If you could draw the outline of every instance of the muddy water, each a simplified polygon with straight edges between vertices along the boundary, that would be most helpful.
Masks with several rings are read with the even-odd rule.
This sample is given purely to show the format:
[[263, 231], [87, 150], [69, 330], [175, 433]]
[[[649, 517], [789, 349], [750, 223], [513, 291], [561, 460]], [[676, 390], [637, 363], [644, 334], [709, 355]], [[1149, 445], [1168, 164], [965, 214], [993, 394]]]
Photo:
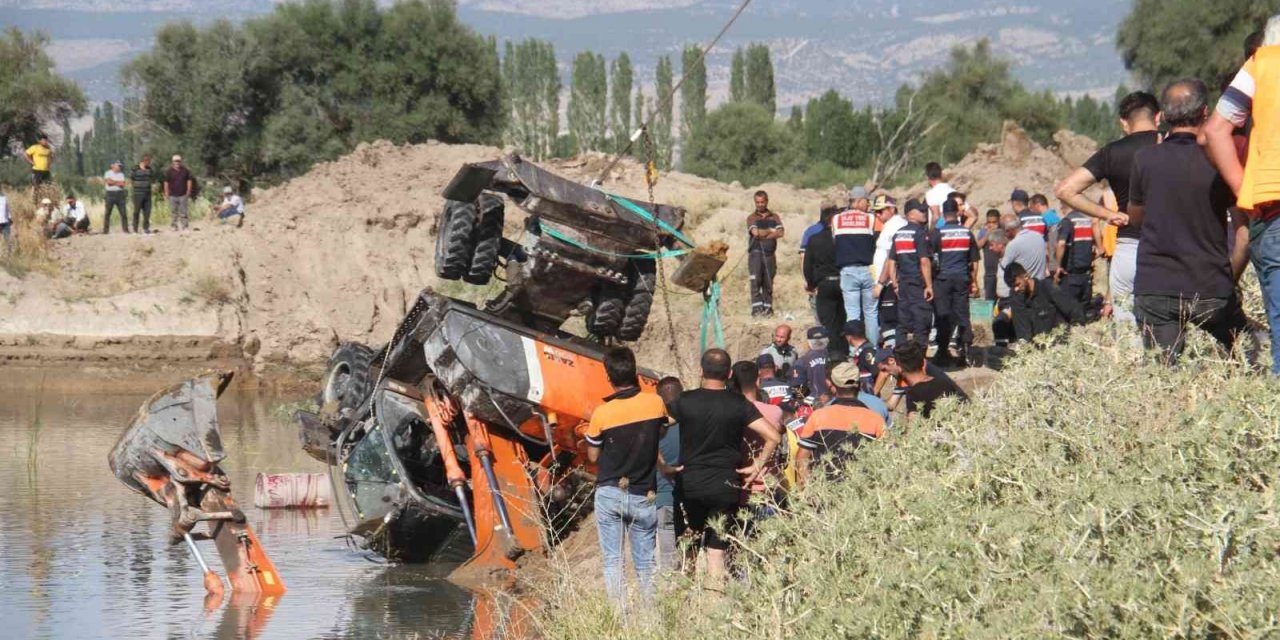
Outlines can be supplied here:
[[[258, 471], [323, 471], [323, 466], [299, 451], [295, 429], [278, 410], [282, 399], [231, 392], [218, 403], [232, 488], [288, 586], [288, 593], [275, 602], [229, 603], [205, 612], [199, 568], [183, 546], [167, 546], [167, 510], [127, 490], [109, 471], [105, 457], [146, 396], [45, 394], [5, 390], [0, 370], [0, 638], [468, 638], [476, 605], [471, 594], [439, 578], [448, 567], [387, 566], [346, 545], [336, 511], [259, 510], [252, 507], [253, 478]], [[222, 573], [211, 543], [200, 543], [208, 561]]]

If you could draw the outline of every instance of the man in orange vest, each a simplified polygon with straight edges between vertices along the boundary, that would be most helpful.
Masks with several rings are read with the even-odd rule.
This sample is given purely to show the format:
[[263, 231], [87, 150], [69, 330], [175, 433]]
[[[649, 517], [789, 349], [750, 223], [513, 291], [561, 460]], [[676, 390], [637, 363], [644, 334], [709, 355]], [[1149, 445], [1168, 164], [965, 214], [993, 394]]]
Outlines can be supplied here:
[[[1248, 214], [1250, 221], [1249, 253], [1260, 282], [1270, 327], [1272, 346], [1272, 374], [1280, 377], [1280, 221], [1280, 159], [1272, 152], [1280, 142], [1280, 15], [1270, 18], [1265, 31], [1263, 44], [1245, 64], [1222, 96], [1204, 131], [1209, 156], [1237, 197], [1237, 207]], [[1245, 126], [1252, 117], [1252, 126], [1246, 161], [1242, 162], [1240, 150], [1233, 138], [1234, 129]]]

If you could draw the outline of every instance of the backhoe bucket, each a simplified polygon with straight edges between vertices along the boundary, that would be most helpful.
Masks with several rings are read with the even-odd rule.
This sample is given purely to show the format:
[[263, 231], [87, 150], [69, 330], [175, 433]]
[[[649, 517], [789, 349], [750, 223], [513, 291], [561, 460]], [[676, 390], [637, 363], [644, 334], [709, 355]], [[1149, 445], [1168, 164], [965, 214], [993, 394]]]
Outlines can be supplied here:
[[[212, 373], [170, 387], [152, 396], [142, 408], [109, 454], [109, 465], [115, 475], [128, 487], [168, 508], [171, 515], [169, 544], [187, 543], [205, 571], [205, 587], [212, 593], [221, 593], [221, 583], [199, 556], [193, 540], [214, 539], [233, 591], [239, 593], [283, 594], [285, 588], [273, 564], [262, 549], [245, 516], [231, 496], [229, 479], [219, 466], [224, 457], [217, 420], [216, 401], [232, 379], [232, 373]], [[208, 525], [208, 534], [192, 533], [193, 528], [202, 521]]]

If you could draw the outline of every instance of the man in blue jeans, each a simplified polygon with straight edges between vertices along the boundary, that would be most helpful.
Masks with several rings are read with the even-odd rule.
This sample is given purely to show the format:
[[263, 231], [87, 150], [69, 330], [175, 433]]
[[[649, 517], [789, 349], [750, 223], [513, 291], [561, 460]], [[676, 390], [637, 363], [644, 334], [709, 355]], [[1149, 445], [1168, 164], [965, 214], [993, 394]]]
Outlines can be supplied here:
[[659, 442], [668, 420], [665, 403], [658, 395], [640, 390], [634, 354], [629, 348], [619, 347], [607, 351], [604, 360], [605, 370], [614, 391], [593, 413], [585, 436], [589, 460], [598, 466], [595, 508], [606, 592], [616, 607], [623, 608], [626, 602], [626, 584], [623, 565], [623, 545], [624, 529], [628, 538], [641, 602], [651, 603], [654, 593], [656, 535], [658, 520], [656, 501], [656, 474], [659, 458]]
[[1249, 253], [1261, 287], [1271, 334], [1272, 375], [1280, 377], [1280, 182], [1275, 177], [1280, 174], [1280, 159], [1272, 152], [1276, 140], [1280, 138], [1280, 116], [1274, 108], [1280, 103], [1280, 82], [1277, 77], [1280, 60], [1280, 15], [1268, 21], [1263, 45], [1245, 63], [1221, 97], [1204, 130], [1208, 154], [1227, 184], [1237, 196], [1236, 206], [1249, 215]]
[[863, 320], [867, 336], [879, 336], [879, 289], [872, 271], [876, 253], [875, 218], [869, 211], [869, 202], [863, 189], [859, 188], [852, 192], [852, 208], [834, 216], [830, 222], [835, 246], [836, 265], [840, 270], [840, 285], [843, 295], [846, 320]]

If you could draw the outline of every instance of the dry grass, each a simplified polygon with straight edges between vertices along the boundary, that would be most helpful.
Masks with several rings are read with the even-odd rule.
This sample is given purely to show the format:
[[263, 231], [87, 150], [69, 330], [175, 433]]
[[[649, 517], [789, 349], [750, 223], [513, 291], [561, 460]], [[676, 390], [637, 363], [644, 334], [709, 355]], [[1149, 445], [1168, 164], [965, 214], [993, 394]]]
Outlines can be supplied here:
[[[12, 246], [7, 250], [0, 245], [0, 268], [15, 278], [23, 278], [30, 272], [55, 273], [57, 264], [49, 250], [49, 244], [42, 231], [35, 221], [35, 199], [30, 188], [18, 190], [6, 190], [11, 215], [13, 220], [12, 237]], [[47, 187], [41, 193], [47, 196], [48, 192]]]
[[207, 274], [197, 278], [187, 290], [187, 295], [196, 300], [200, 300], [207, 306], [218, 306], [229, 304], [233, 301], [233, 294], [225, 279], [211, 274]]
[[720, 596], [681, 578], [671, 583], [651, 621], [626, 625], [604, 604], [599, 576], [567, 575], [543, 593], [538, 625], [548, 638], [895, 637], [1273, 637], [1280, 633], [1280, 503], [1276, 471], [1280, 466], [1280, 401], [1276, 381], [1255, 375], [1240, 359], [1218, 356], [1201, 333], [1195, 335], [1183, 366], [1170, 371], [1131, 349], [1133, 334], [1097, 325], [1076, 333], [1067, 344], [1021, 352], [994, 384], [964, 407], [946, 406], [939, 421], [915, 424], [862, 450], [843, 481], [817, 484], [794, 496], [783, 515], [763, 523], [738, 556], [742, 577]]

